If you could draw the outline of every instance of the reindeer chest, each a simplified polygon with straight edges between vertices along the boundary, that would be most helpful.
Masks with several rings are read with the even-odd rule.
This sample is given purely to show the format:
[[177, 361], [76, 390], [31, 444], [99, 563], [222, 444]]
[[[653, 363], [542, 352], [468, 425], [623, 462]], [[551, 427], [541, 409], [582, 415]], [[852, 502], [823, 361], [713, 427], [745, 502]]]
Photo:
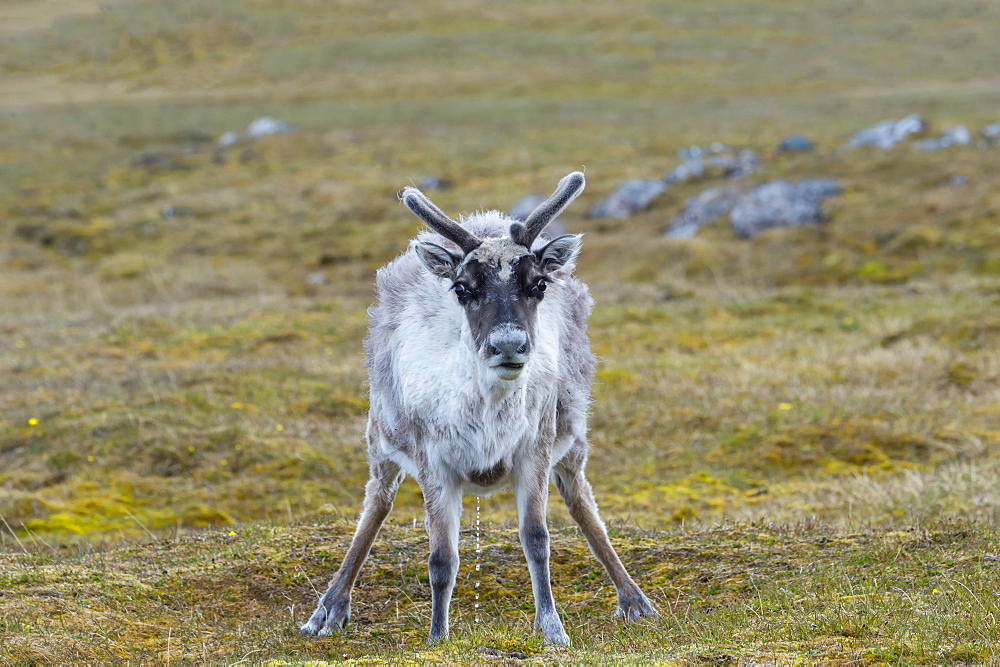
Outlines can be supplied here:
[[506, 481], [518, 455], [519, 449], [526, 446], [538, 435], [539, 407], [528, 403], [525, 391], [516, 391], [498, 400], [473, 396], [460, 400], [449, 426], [439, 437], [427, 441], [429, 458], [437, 458], [442, 469], [449, 470], [455, 479], [485, 488], [501, 485]]
[[546, 433], [554, 433], [554, 397], [547, 396], [547, 392], [531, 391], [529, 386], [505, 387], [503, 392], [492, 392], [470, 380], [466, 384], [456, 383], [425, 396], [425, 400], [411, 406], [411, 415], [423, 424], [423, 448], [432, 469], [441, 471], [471, 492], [487, 492], [506, 486], [511, 473], [527, 450], [535, 450]]

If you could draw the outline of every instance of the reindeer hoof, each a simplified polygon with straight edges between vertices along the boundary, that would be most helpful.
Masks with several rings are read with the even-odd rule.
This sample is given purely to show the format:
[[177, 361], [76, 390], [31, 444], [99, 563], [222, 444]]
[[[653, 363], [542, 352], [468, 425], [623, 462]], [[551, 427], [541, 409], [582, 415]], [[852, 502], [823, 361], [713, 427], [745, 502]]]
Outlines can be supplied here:
[[558, 617], [539, 620], [536, 620], [535, 626], [537, 630], [541, 631], [545, 638], [546, 643], [561, 647], [569, 647], [571, 642]]
[[617, 610], [615, 616], [629, 622], [637, 621], [640, 617], [654, 617], [660, 614], [642, 592], [637, 590], [633, 593], [628, 595], [619, 596], [619, 605]]
[[571, 644], [571, 640], [563, 630], [562, 632], [551, 636], [546, 635], [545, 642], [559, 647], [569, 647]]
[[328, 596], [325, 595], [307, 623], [300, 627], [301, 635], [310, 636], [325, 637], [338, 632], [345, 628], [350, 618], [350, 598], [343, 600], [327, 600]]

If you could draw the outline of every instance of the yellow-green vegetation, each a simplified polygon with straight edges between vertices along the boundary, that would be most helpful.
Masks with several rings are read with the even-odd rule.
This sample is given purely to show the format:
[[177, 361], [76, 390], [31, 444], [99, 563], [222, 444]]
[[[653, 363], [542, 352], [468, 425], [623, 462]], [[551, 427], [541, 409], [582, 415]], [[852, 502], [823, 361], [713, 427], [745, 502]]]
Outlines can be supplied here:
[[[974, 128], [999, 120], [1000, 4], [969, 1], [908, 3], [754, 0], [691, 2], [496, 3], [216, 2], [19, 1], [0, 4], [0, 656], [12, 663], [217, 661], [508, 662], [529, 658], [571, 662], [987, 662], [1000, 653], [1000, 504], [1000, 148], [955, 147], [941, 152], [845, 150], [850, 132], [887, 118], [922, 112], [937, 130], [960, 122]], [[431, 173], [455, 185], [430, 195], [448, 213], [508, 206], [584, 165], [589, 189], [561, 219], [569, 230], [586, 232], [579, 271], [597, 300], [590, 333], [601, 362], [593, 395], [591, 478], [621, 557], [663, 613], [657, 620], [624, 627], [610, 619], [615, 596], [557, 498], [552, 501], [554, 587], [574, 648], [553, 652], [532, 633], [530, 596], [509, 493], [483, 501], [485, 556], [478, 576], [465, 538], [451, 642], [426, 647], [430, 601], [419, 489], [407, 481], [356, 592], [351, 630], [330, 640], [305, 640], [295, 633], [349, 542], [367, 474], [362, 437], [367, 401], [361, 343], [376, 269], [404, 249], [420, 225], [394, 198], [398, 188]], [[765, 155], [764, 178], [836, 177], [846, 192], [827, 203], [830, 222], [737, 240], [724, 221], [707, 226], [692, 240], [665, 240], [662, 233], [689, 197], [717, 181], [675, 184], [648, 210], [626, 221], [586, 219], [585, 210], [626, 178], [659, 178], [676, 165], [678, 148], [715, 141], [750, 146]], [[296, 131], [219, 149], [216, 138], [265, 114], [293, 123]], [[773, 155], [778, 140], [796, 131], [820, 144], [814, 153]], [[478, 623], [470, 599], [477, 582], [484, 605]]]

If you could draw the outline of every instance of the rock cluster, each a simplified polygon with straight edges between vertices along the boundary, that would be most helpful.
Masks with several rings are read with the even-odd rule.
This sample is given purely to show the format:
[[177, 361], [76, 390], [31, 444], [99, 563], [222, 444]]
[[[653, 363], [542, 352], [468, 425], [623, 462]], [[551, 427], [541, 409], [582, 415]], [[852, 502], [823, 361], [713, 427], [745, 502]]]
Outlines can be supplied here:
[[770, 228], [782, 226], [796, 226], [822, 222], [826, 219], [820, 204], [822, 200], [840, 194], [842, 190], [836, 181], [821, 179], [807, 179], [796, 183], [777, 181], [761, 184], [739, 199], [728, 215], [734, 232], [740, 238], [749, 239]]
[[913, 143], [913, 149], [923, 151], [934, 151], [939, 150], [953, 146], [962, 145], [972, 145], [972, 136], [968, 129], [962, 125], [954, 127], [948, 128], [943, 131], [940, 137], [920, 140]]
[[926, 124], [923, 118], [916, 113], [899, 120], [889, 120], [883, 121], [871, 127], [856, 132], [848, 142], [848, 148], [857, 148], [865, 146], [872, 146], [883, 150], [887, 150], [904, 141], [912, 135], [922, 134], [926, 128]]
[[770, 228], [782, 226], [797, 226], [821, 222], [826, 219], [821, 204], [824, 199], [840, 194], [842, 190], [836, 181], [824, 179], [806, 179], [798, 182], [776, 181], [763, 183], [753, 187], [739, 186], [725, 186], [710, 188], [691, 198], [681, 213], [673, 219], [666, 234], [667, 238], [689, 238], [694, 236], [701, 227], [728, 214], [735, 234], [741, 238], [749, 239]]
[[610, 196], [599, 202], [590, 209], [588, 216], [594, 218], [614, 218], [623, 219], [645, 209], [666, 190], [667, 184], [659, 180], [653, 180], [631, 179], [621, 184]]

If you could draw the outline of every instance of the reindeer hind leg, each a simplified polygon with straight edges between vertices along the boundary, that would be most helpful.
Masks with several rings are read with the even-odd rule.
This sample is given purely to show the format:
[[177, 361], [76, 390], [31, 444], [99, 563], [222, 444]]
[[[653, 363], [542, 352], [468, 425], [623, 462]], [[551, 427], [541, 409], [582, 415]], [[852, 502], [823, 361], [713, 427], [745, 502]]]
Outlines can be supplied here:
[[617, 616], [631, 622], [643, 616], [655, 616], [658, 612], [627, 572], [609, 539], [605, 526], [599, 515], [591, 486], [584, 474], [586, 458], [586, 441], [578, 440], [571, 451], [553, 468], [553, 479], [563, 498], [570, 514], [580, 527], [592, 552], [605, 569], [616, 588], [618, 599]]

